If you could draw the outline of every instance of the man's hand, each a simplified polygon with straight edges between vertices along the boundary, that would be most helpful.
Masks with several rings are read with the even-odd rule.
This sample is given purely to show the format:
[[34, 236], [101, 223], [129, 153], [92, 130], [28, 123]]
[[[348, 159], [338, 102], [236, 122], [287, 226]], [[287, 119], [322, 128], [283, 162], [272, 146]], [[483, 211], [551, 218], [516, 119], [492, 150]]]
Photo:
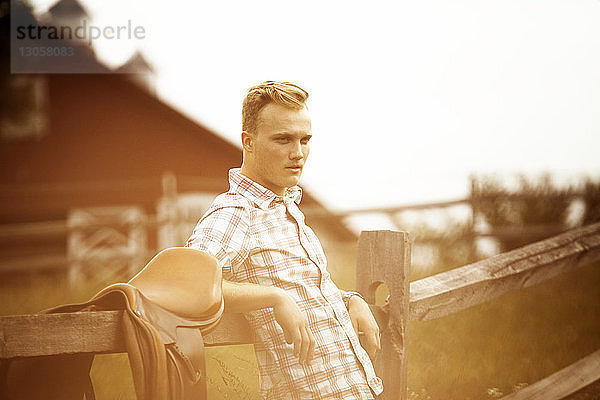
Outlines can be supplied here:
[[292, 297], [282, 289], [272, 286], [265, 286], [249, 283], [239, 283], [223, 280], [222, 288], [225, 305], [224, 313], [241, 313], [266, 308], [273, 308], [277, 323], [282, 327], [286, 343], [294, 345], [294, 355], [298, 356], [300, 364], [308, 364], [313, 359], [315, 343], [306, 318]]
[[293, 298], [282, 290], [278, 300], [274, 305], [273, 309], [276, 320], [283, 329], [286, 342], [294, 345], [294, 355], [298, 357], [300, 364], [309, 364], [313, 357], [314, 353], [315, 342], [312, 334], [309, 328], [307, 319], [302, 313]]
[[349, 299], [348, 308], [351, 321], [357, 336], [364, 335], [364, 347], [371, 359], [374, 360], [381, 349], [379, 328], [375, 319], [370, 310], [369, 306], [363, 299], [358, 296], [353, 296]]

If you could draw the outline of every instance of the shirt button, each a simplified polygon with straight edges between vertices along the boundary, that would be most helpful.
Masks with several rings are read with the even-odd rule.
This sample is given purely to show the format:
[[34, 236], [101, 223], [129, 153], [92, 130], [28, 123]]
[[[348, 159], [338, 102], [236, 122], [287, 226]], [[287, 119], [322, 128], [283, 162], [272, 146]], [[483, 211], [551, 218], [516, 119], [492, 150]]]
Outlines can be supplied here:
[[380, 378], [378, 377], [373, 377], [369, 382], [370, 386], [377, 386], [381, 384], [382, 382]]

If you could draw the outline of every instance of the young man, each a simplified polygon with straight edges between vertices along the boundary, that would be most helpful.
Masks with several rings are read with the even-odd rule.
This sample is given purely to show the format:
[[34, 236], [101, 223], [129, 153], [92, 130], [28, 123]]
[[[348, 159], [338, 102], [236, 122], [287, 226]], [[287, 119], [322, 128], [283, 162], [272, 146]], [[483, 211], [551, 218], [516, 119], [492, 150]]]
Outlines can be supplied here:
[[[223, 291], [226, 313], [244, 313], [254, 334], [262, 395], [267, 399], [372, 399], [383, 391], [381, 380], [375, 375], [371, 360], [380, 348], [378, 327], [366, 303], [357, 293], [341, 291], [332, 281], [326, 267], [326, 259], [319, 241], [312, 230], [304, 222], [304, 216], [298, 207], [302, 191], [297, 185], [308, 156], [312, 134], [310, 118], [306, 105], [308, 93], [292, 83], [268, 81], [250, 88], [243, 103], [242, 128], [243, 163], [240, 169], [232, 169], [229, 173], [230, 190], [216, 198], [210, 208], [200, 220], [186, 246], [213, 254], [223, 267]], [[365, 335], [366, 350], [359, 344], [358, 331]]]

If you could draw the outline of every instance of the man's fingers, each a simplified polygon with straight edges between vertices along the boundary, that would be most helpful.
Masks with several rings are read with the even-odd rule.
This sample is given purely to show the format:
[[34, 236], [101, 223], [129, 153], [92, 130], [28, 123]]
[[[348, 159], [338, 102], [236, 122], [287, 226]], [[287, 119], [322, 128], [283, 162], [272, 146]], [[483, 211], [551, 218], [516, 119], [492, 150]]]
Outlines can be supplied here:
[[293, 344], [293, 354], [297, 356], [299, 353], [301, 342], [302, 340], [301, 335], [298, 329], [298, 328], [293, 329], [287, 328], [285, 328], [281, 327], [283, 328], [284, 336], [286, 343], [291, 344]]
[[302, 336], [301, 346], [300, 350], [299, 359], [299, 363], [302, 364], [306, 363], [306, 362], [308, 358], [310, 346], [310, 338], [306, 328], [304, 326], [301, 330]]
[[302, 336], [298, 329], [296, 330], [294, 334], [293, 341], [294, 350], [293, 351], [294, 356], [299, 356], [301, 350], [302, 342]]
[[294, 336], [291, 330], [290, 329], [286, 329], [282, 327], [283, 328], [284, 338], [286, 342], [286, 343], [290, 344], [294, 343]]
[[314, 336], [313, 338], [312, 334], [308, 328], [307, 329], [307, 330], [309, 334], [309, 349], [308, 354], [307, 363], [310, 363], [312, 360], [314, 355], [315, 343]]
[[283, 297], [282, 302], [277, 305], [274, 309], [276, 320], [282, 329], [286, 343], [293, 345], [293, 355], [299, 358], [300, 363], [307, 363], [312, 359], [315, 345], [313, 337], [308, 326], [308, 322], [297, 305], [291, 297]]

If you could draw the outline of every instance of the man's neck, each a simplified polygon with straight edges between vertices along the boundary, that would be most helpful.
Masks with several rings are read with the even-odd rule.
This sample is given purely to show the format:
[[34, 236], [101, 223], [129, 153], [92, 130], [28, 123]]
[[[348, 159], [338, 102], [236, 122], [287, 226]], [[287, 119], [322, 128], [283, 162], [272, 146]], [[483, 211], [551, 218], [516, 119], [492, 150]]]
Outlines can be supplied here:
[[262, 180], [258, 174], [254, 174], [250, 169], [246, 167], [243, 162], [240, 171], [240, 173], [254, 182], [259, 184], [264, 187], [270, 190], [275, 194], [279, 196], [284, 196], [286, 192], [287, 188], [274, 189], [267, 184]]

